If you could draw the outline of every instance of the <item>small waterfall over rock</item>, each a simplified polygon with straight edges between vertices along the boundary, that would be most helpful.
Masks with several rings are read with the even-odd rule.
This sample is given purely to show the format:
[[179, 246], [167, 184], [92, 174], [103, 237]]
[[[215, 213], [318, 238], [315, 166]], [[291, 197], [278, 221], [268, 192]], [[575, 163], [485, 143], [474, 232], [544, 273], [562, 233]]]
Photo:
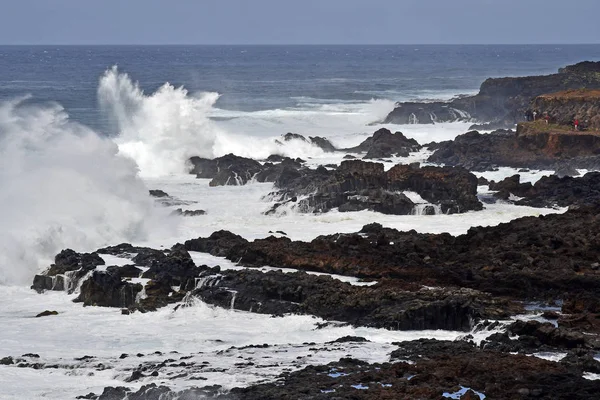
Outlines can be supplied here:
[[232, 294], [232, 296], [230, 306], [230, 310], [234, 310], [234, 308], [236, 297], [238, 292], [233, 290], [229, 292], [233, 293]]

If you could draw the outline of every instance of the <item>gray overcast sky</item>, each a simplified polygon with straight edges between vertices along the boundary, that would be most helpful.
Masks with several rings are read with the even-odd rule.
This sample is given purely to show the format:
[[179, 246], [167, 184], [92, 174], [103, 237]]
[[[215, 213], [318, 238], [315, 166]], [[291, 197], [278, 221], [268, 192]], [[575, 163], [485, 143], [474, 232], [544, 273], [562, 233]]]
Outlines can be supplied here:
[[366, 44], [491, 43], [600, 43], [600, 0], [311, 0], [0, 0], [0, 44]]

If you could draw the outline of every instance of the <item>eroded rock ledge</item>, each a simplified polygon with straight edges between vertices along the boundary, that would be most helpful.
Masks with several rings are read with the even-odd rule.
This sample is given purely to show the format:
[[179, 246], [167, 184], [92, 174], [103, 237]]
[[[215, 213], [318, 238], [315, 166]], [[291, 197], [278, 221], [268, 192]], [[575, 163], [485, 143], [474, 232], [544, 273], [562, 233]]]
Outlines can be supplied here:
[[472, 131], [458, 136], [452, 141], [432, 144], [430, 148], [436, 151], [428, 158], [429, 162], [451, 166], [461, 166], [472, 171], [481, 171], [492, 170], [500, 166], [539, 169], [552, 169], [575, 168], [595, 170], [600, 168], [600, 134], [593, 132], [574, 132], [561, 128], [557, 130], [551, 126], [547, 126], [542, 122], [519, 124], [516, 132], [505, 130], [500, 130], [487, 134], [482, 134], [476, 131]]

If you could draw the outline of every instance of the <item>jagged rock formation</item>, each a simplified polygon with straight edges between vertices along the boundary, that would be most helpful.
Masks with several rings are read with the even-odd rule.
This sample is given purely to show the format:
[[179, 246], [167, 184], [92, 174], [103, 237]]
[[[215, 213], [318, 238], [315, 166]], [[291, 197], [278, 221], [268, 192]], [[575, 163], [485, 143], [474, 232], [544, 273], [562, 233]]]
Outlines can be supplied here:
[[[333, 152], [337, 150], [329, 140], [325, 138], [316, 136], [317, 137], [309, 137], [308, 139], [302, 135], [293, 133], [288, 133], [282, 136], [283, 142], [288, 142], [294, 140], [298, 140], [303, 142], [308, 143], [320, 148], [325, 152]], [[275, 143], [281, 144], [280, 140]]]
[[393, 133], [387, 129], [383, 128], [376, 132], [370, 137], [357, 146], [352, 148], [342, 149], [340, 151], [355, 153], [366, 153], [363, 159], [376, 159], [392, 157], [406, 157], [412, 152], [419, 151], [422, 146], [414, 139], [408, 139], [400, 132]]
[[191, 157], [190, 161], [193, 167], [190, 172], [200, 178], [213, 179], [208, 185], [213, 186], [238, 185], [244, 185], [263, 169], [261, 164], [257, 161], [232, 154], [229, 154], [222, 157], [216, 158], [212, 160], [198, 157]]
[[[233, 154], [229, 154], [213, 159], [208, 159], [197, 157], [191, 157], [189, 161], [191, 165], [190, 173], [195, 174], [198, 178], [211, 179], [210, 186], [237, 185], [243, 185], [254, 179], [259, 182], [275, 182], [285, 169], [300, 169], [305, 161], [300, 159], [293, 159], [275, 154], [269, 156], [264, 164], [252, 159], [237, 156]], [[289, 133], [282, 137], [284, 141], [291, 141], [295, 140], [313, 144], [328, 152], [342, 151], [344, 152], [365, 153], [364, 159], [376, 159], [397, 156], [406, 157], [412, 152], [420, 150], [422, 146], [415, 140], [406, 138], [401, 132], [393, 133], [386, 129], [380, 129], [356, 147], [347, 149], [336, 149], [326, 138], [316, 137], [305, 138], [301, 135]], [[155, 197], [169, 197], [163, 191], [151, 190], [150, 194]]]
[[342, 162], [334, 172], [321, 167], [315, 170], [284, 170], [279, 178], [275, 181], [275, 185], [280, 191], [276, 194], [280, 202], [274, 207], [273, 212], [285, 201], [292, 198], [304, 197], [298, 204], [298, 210], [305, 212], [325, 212], [337, 207], [341, 211], [350, 211], [371, 210], [387, 214], [409, 214], [413, 212], [415, 204], [402, 191], [416, 192], [426, 201], [440, 207], [441, 213], [458, 213], [482, 209], [482, 205], [477, 198], [477, 177], [462, 168], [440, 167], [420, 167], [413, 165], [397, 165], [386, 172], [383, 164], [354, 160], [348, 160]]

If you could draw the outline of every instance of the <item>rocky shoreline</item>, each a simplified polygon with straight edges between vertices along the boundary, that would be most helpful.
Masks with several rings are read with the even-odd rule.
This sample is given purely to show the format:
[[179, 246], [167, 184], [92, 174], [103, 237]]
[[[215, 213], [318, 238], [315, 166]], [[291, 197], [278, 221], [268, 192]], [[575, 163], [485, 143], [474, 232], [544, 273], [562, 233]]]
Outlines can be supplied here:
[[[360, 336], [341, 336], [327, 343], [303, 343], [310, 353], [296, 360], [323, 352], [339, 354], [333, 362], [284, 364], [253, 352], [236, 354], [232, 368], [279, 368], [277, 373], [243, 387], [226, 388], [213, 384], [203, 385], [206, 373], [226, 371], [203, 359], [206, 355], [173, 353], [125, 354], [105, 364], [91, 354], [74, 360], [96, 372], [115, 367], [121, 359], [130, 361], [118, 375], [124, 386], [111, 386], [77, 398], [101, 400], [184, 399], [464, 399], [588, 399], [598, 395], [600, 370], [600, 172], [581, 173], [577, 170], [600, 170], [600, 134], [593, 131], [575, 133], [565, 127], [570, 113], [593, 113], [597, 109], [576, 96], [563, 104], [561, 95], [543, 96], [552, 89], [600, 88], [600, 63], [582, 63], [545, 77], [492, 79], [484, 82], [478, 95], [456, 99], [449, 103], [404, 103], [391, 113], [386, 122], [431, 122], [475, 119], [498, 126], [513, 125], [531, 103], [560, 115], [555, 125], [541, 121], [520, 122], [515, 130], [501, 129], [485, 135], [474, 130], [447, 142], [421, 144], [399, 132], [380, 129], [356, 147], [337, 148], [325, 138], [287, 133], [279, 141], [308, 144], [344, 158], [340, 163], [310, 167], [306, 160], [274, 154], [262, 161], [229, 154], [215, 159], [189, 158], [190, 173], [201, 179], [210, 179], [209, 186], [241, 186], [256, 182], [273, 184], [273, 191], [263, 199], [270, 204], [264, 218], [292, 210], [303, 213], [354, 212], [368, 210], [389, 215], [456, 214], [481, 211], [488, 201], [543, 208], [565, 208], [562, 214], [520, 218], [496, 226], [471, 228], [463, 235], [418, 233], [414, 230], [400, 231], [373, 222], [352, 233], [323, 234], [310, 241], [292, 241], [283, 233], [250, 241], [232, 231], [221, 230], [164, 248], [139, 247], [125, 242], [84, 254], [71, 249], [62, 250], [47, 269], [34, 277], [31, 288], [39, 293], [62, 290], [74, 296], [73, 301], [87, 307], [112, 307], [125, 318], [168, 310], [175, 314], [201, 303], [215, 310], [227, 310], [273, 317], [300, 315], [324, 321], [316, 329], [334, 326], [393, 331], [456, 331], [455, 341], [424, 339], [390, 343], [386, 362], [368, 362], [343, 355], [349, 347], [369, 352], [369, 340]], [[33, 353], [0, 357], [0, 366], [38, 370], [78, 369], [66, 360], [47, 360]], [[530, 184], [517, 174], [497, 182], [477, 177], [472, 171], [493, 171], [501, 167], [556, 170], [556, 174]], [[160, 204], [171, 207], [190, 205], [158, 189], [148, 193]], [[242, 349], [219, 350], [218, 355], [249, 349], [288, 352], [282, 346], [254, 343]], [[408, 157], [418, 152], [428, 155], [426, 163], [393, 164], [392, 159]], [[206, 265], [193, 261], [197, 255], [219, 257], [224, 266]], [[206, 211], [173, 209], [175, 215], [202, 219]], [[181, 378], [189, 383], [183, 389], [166, 383]], [[53, 318], [59, 312], [46, 309], [38, 318]], [[487, 186], [490, 192], [484, 199], [480, 187]], [[597, 125], [594, 113], [591, 129]]]
[[[295, 242], [285, 238], [271, 237], [251, 242], [228, 231], [214, 232], [210, 237], [194, 239], [165, 250], [142, 248], [126, 244], [104, 248], [85, 255], [67, 249], [56, 256], [54, 265], [34, 279], [34, 290], [78, 290], [76, 301], [88, 306], [120, 307], [122, 313], [151, 312], [163, 307], [186, 307], [194, 298], [220, 308], [272, 315], [308, 314], [339, 323], [395, 330], [441, 329], [466, 332], [462, 338], [454, 342], [427, 340], [397, 343], [389, 363], [370, 364], [354, 359], [343, 359], [327, 365], [311, 366], [281, 375], [278, 381], [225, 391], [218, 387], [199, 387], [180, 391], [150, 383], [135, 391], [125, 387], [106, 388], [102, 393], [83, 395], [79, 398], [111, 400], [161, 398], [269, 399], [288, 398], [439, 398], [446, 393], [462, 399], [481, 398], [479, 394], [500, 399], [543, 398], [586, 398], [597, 391], [597, 383], [583, 378], [585, 374], [600, 374], [600, 302], [600, 256], [598, 243], [600, 228], [600, 209], [596, 203], [573, 207], [564, 214], [523, 218], [495, 227], [471, 229], [466, 235], [456, 236], [401, 232], [372, 223], [359, 232], [318, 237], [311, 242]], [[195, 265], [189, 252], [207, 253], [232, 260], [244, 268], [235, 270]], [[553, 311], [542, 314], [542, 322], [521, 320], [530, 301], [556, 305]], [[169, 360], [131, 372], [133, 379], [150, 380], [169, 364]], [[54, 368], [50, 365], [9, 356], [1, 362], [23, 368]], [[102, 254], [132, 260], [128, 266], [106, 266]], [[543, 360], [533, 354], [561, 354], [559, 362]], [[366, 280], [355, 284], [340, 281], [336, 276], [353, 276]], [[266, 271], [258, 269], [264, 266], [291, 268], [298, 272]], [[483, 340], [475, 340], [471, 334], [488, 331]], [[343, 338], [342, 342], [365, 342], [364, 338]], [[304, 271], [336, 275], [312, 275]], [[586, 178], [567, 178], [570, 183]]]

